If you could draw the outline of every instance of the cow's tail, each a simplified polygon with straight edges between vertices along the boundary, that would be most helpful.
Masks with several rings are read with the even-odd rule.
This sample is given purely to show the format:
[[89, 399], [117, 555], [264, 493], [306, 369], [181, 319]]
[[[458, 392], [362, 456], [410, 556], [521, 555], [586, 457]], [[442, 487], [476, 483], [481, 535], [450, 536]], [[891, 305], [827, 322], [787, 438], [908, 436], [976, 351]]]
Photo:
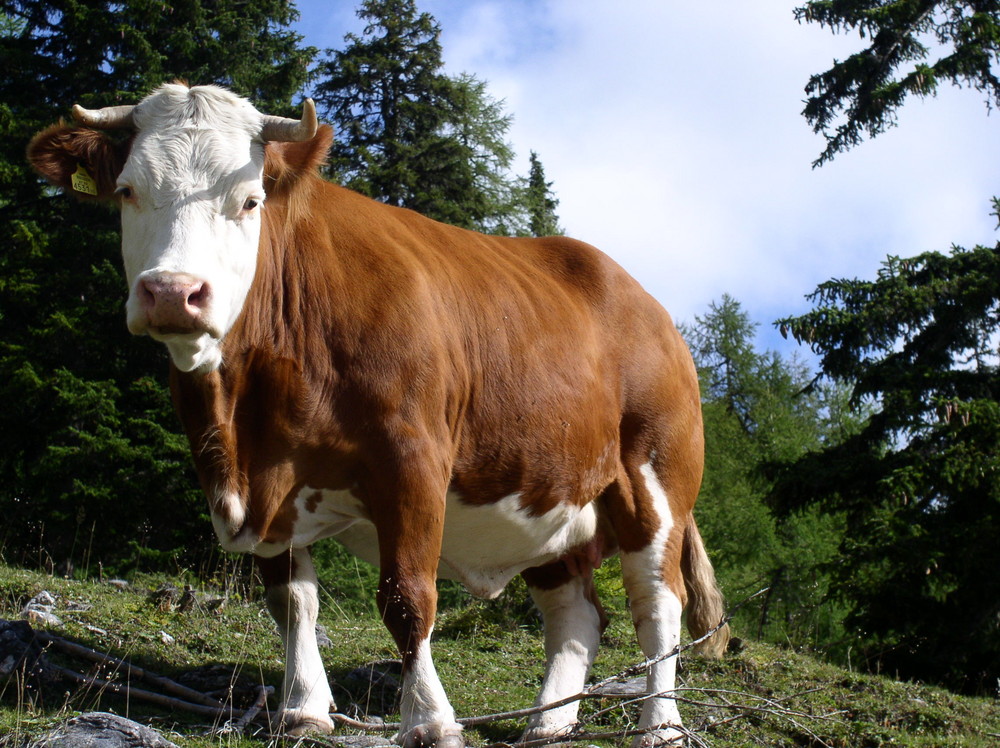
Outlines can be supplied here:
[[719, 628], [708, 639], [695, 647], [695, 652], [711, 658], [721, 658], [727, 648], [730, 637], [728, 622], [720, 627], [725, 615], [725, 606], [722, 594], [718, 586], [711, 562], [707, 554], [693, 515], [689, 519], [684, 537], [682, 556], [682, 572], [688, 596], [687, 615], [687, 625], [693, 639], [698, 639], [714, 629]]

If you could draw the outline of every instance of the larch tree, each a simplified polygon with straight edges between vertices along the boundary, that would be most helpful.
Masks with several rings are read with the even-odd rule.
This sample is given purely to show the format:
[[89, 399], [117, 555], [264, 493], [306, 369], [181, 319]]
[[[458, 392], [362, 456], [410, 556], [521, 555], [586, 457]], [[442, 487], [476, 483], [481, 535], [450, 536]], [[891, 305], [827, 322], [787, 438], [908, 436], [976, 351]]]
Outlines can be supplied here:
[[773, 463], [796, 459], [809, 450], [837, 440], [847, 424], [841, 423], [838, 410], [829, 406], [843, 395], [834, 388], [810, 388], [810, 376], [804, 364], [793, 357], [788, 360], [774, 351], [758, 351], [755, 342], [757, 328], [738, 301], [727, 295], [682, 330], [699, 372], [706, 440], [705, 475], [696, 514], [724, 590], [731, 601], [768, 587], [759, 604], [739, 611], [736, 625], [748, 636], [803, 645], [826, 646], [843, 638], [840, 607], [826, 599], [830, 565], [842, 531], [839, 517], [825, 517], [810, 508], [780, 518], [772, 512], [767, 500], [773, 481], [766, 468]]

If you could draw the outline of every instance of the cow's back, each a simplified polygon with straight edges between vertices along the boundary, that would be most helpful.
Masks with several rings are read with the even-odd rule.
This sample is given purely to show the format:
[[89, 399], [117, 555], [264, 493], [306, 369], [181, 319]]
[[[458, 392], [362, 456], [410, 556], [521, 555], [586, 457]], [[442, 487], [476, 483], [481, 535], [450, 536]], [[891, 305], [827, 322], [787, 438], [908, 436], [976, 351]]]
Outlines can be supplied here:
[[637, 428], [644, 417], [658, 418], [673, 384], [690, 387], [694, 373], [687, 350], [667, 314], [619, 265], [594, 247], [565, 237], [507, 238], [487, 236], [434, 222], [410, 211], [388, 207], [332, 185], [322, 190], [318, 220], [324, 223], [333, 294], [350, 310], [332, 332], [338, 345], [359, 346], [343, 360], [363, 361], [357, 376], [368, 379], [409, 416], [432, 417], [436, 407], [442, 432], [454, 440], [455, 486], [473, 502], [492, 502], [517, 490], [537, 493], [539, 501], [589, 502], [615, 475], [620, 454], [620, 432], [623, 420]]

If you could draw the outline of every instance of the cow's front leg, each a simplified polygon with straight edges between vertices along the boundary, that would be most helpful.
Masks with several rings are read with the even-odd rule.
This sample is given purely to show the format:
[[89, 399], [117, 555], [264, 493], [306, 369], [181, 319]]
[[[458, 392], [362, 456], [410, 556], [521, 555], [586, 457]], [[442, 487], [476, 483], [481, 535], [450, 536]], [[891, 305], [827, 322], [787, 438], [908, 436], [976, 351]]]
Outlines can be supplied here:
[[400, 712], [401, 726], [395, 740], [406, 748], [433, 746], [437, 748], [460, 748], [465, 745], [459, 725], [437, 674], [431, 655], [430, 638], [435, 618], [437, 594], [435, 585], [443, 531], [444, 487], [438, 495], [422, 494], [426, 500], [413, 500], [414, 493], [405, 494], [392, 510], [380, 513], [378, 525], [381, 576], [377, 599], [382, 616], [399, 649], [403, 664], [403, 679]]
[[334, 706], [334, 702], [317, 644], [315, 629], [318, 611], [318, 585], [308, 548], [295, 548], [271, 558], [255, 557], [265, 586], [267, 605], [276, 622], [284, 644], [285, 656], [285, 670], [279, 714], [282, 726], [290, 735], [308, 732], [333, 732], [333, 725], [329, 713]]

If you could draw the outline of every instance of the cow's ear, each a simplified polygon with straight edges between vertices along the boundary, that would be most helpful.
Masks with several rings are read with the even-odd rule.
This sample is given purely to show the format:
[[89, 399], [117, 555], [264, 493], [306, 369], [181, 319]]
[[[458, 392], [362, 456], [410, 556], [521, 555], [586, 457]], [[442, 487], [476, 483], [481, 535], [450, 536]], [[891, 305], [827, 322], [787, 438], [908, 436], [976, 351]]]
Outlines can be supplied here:
[[129, 142], [117, 142], [104, 132], [82, 127], [73, 127], [61, 122], [38, 133], [30, 142], [27, 149], [27, 158], [33, 169], [48, 181], [80, 199], [101, 200], [113, 200], [117, 178], [124, 166], [129, 150]]
[[300, 142], [267, 142], [265, 157], [264, 182], [266, 192], [270, 195], [289, 191], [301, 177], [313, 173], [327, 161], [333, 141], [333, 131], [330, 125], [320, 125], [312, 139]]

